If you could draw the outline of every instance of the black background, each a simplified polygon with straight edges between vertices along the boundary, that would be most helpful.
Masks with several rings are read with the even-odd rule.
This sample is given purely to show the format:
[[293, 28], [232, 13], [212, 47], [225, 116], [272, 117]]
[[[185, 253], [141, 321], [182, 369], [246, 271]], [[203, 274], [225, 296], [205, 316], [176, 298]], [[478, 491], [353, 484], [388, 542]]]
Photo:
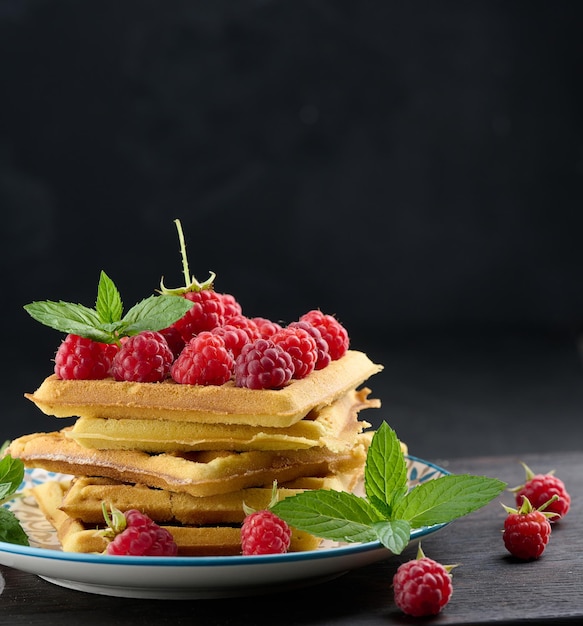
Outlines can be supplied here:
[[[365, 350], [386, 368], [370, 385], [383, 402], [383, 414], [415, 451], [426, 455], [480, 453], [540, 447], [542, 441], [529, 441], [529, 422], [536, 412], [541, 435], [549, 418], [556, 429], [554, 447], [573, 447], [583, 405], [580, 362], [572, 344], [583, 327], [583, 172], [582, 3], [530, 1], [439, 2], [259, 1], [49, 1], [1, 0], [0, 5], [0, 203], [4, 217], [1, 233], [3, 354], [1, 437], [60, 427], [21, 397], [52, 370], [51, 359], [62, 336], [30, 319], [21, 307], [29, 301], [48, 299], [94, 303], [99, 273], [103, 268], [118, 285], [127, 308], [155, 291], [162, 276], [169, 287], [183, 281], [174, 218], [182, 219], [192, 272], [201, 280], [214, 270], [217, 290], [234, 293], [247, 313], [289, 322], [313, 307], [337, 315], [349, 330], [354, 348]], [[507, 429], [515, 429], [503, 445], [499, 439]]]

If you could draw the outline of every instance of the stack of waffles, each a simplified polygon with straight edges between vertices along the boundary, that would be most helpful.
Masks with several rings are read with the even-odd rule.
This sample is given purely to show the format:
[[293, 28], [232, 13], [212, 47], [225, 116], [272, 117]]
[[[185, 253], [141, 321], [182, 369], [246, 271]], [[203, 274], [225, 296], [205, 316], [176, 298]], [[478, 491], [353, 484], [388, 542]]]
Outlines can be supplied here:
[[[103, 552], [107, 542], [97, 530], [104, 525], [102, 502], [123, 510], [138, 508], [173, 534], [180, 555], [232, 555], [241, 553], [240, 529], [244, 514], [243, 503], [256, 510], [268, 506], [276, 480], [280, 499], [306, 489], [353, 490], [362, 479], [367, 452], [372, 436], [370, 424], [359, 417], [362, 410], [381, 406], [363, 383], [382, 369], [362, 352], [349, 350], [339, 359], [280, 390], [254, 390], [235, 386], [232, 381], [219, 386], [179, 385], [170, 380], [159, 383], [119, 382], [110, 378], [101, 380], [62, 380], [53, 375], [48, 377], [34, 393], [25, 395], [45, 414], [59, 418], [75, 417], [73, 424], [56, 431], [29, 434], [13, 440], [7, 452], [30, 468], [40, 468], [65, 475], [63, 480], [48, 481], [32, 489], [32, 494], [55, 529], [65, 552]], [[315, 550], [321, 540], [294, 529], [290, 551]]]

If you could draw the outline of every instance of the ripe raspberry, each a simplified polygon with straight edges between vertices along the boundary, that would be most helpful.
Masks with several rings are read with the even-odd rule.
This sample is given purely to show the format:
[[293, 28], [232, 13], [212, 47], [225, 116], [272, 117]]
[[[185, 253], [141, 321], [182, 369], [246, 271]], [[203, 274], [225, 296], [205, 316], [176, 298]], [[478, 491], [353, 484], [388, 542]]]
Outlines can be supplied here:
[[184, 347], [185, 343], [178, 329], [172, 326], [168, 327], [168, 328], [158, 331], [163, 335], [167, 342], [173, 354], [176, 359]]
[[217, 294], [221, 297], [224, 307], [224, 319], [226, 323], [230, 318], [235, 316], [242, 315], [242, 307], [241, 305], [232, 294], [224, 293]]
[[200, 385], [221, 385], [225, 383], [231, 378], [234, 365], [233, 353], [227, 347], [223, 337], [210, 331], [203, 331], [189, 341], [171, 367], [171, 376], [174, 381], [181, 384]]
[[102, 534], [109, 538], [113, 537], [105, 551], [109, 555], [146, 556], [175, 556], [177, 552], [177, 545], [171, 533], [151, 520], [148, 516], [135, 509], [128, 510], [124, 513], [111, 506], [112, 518], [108, 515], [104, 507], [104, 517], [108, 523], [108, 529]]
[[294, 367], [294, 372], [292, 376], [295, 379], [302, 379], [314, 371], [318, 355], [318, 350], [315, 339], [307, 330], [297, 327], [290, 327], [288, 326], [275, 333], [271, 338], [272, 342], [281, 347], [291, 356]]
[[165, 338], [161, 333], [154, 331], [142, 331], [142, 332], [125, 340], [113, 360], [111, 369], [113, 378], [118, 381], [147, 382], [160, 382], [167, 378], [174, 357]]
[[234, 370], [236, 386], [254, 389], [280, 389], [290, 381], [293, 375], [294, 368], [291, 356], [281, 348], [268, 339], [259, 339], [254, 342], [245, 345], [235, 362]]
[[265, 339], [269, 338], [277, 331], [281, 330], [282, 326], [276, 322], [272, 321], [269, 319], [261, 317], [253, 317], [252, 320], [257, 326], [259, 330], [260, 336]]
[[236, 315], [225, 319], [225, 325], [234, 326], [244, 330], [248, 333], [250, 342], [255, 340], [261, 338], [261, 334], [258, 326], [255, 321], [243, 315]]
[[56, 353], [54, 371], [58, 378], [65, 380], [75, 379], [80, 380], [92, 380], [103, 379], [109, 377], [113, 358], [118, 350], [118, 346], [114, 344], [106, 344], [97, 342], [72, 334], [68, 334], [60, 345]]
[[234, 359], [239, 355], [244, 345], [251, 342], [251, 338], [249, 334], [246, 330], [227, 323], [221, 326], [216, 327], [210, 332], [223, 338], [225, 343], [225, 347], [231, 351]]
[[257, 511], [247, 514], [242, 524], [241, 533], [242, 555], [279, 554], [285, 553], [288, 551], [291, 539], [291, 530], [288, 524], [268, 509]]
[[320, 331], [317, 327], [312, 324], [305, 321], [294, 321], [287, 326], [292, 327], [302, 328], [310, 333], [316, 342], [317, 350], [317, 358], [315, 366], [315, 370], [319, 370], [324, 368], [330, 363], [331, 359], [327, 342], [324, 340]]
[[331, 315], [327, 315], [318, 310], [312, 310], [300, 317], [300, 321], [309, 322], [317, 328], [328, 345], [331, 360], [338, 360], [345, 354], [348, 349], [350, 341], [348, 333], [338, 320]]
[[546, 513], [552, 513], [556, 514], [548, 518], [552, 522], [557, 521], [565, 516], [569, 510], [571, 502], [571, 498], [562, 480], [557, 477], [551, 472], [547, 474], [534, 474], [528, 466], [523, 463], [526, 474], [526, 483], [510, 490], [515, 493], [516, 506], [520, 507], [523, 500], [523, 496], [526, 496], [534, 508], [538, 508], [550, 500], [555, 495], [559, 498], [552, 502], [544, 509]]
[[204, 331], [209, 331], [218, 326], [222, 325], [225, 320], [225, 309], [222, 296], [211, 289], [203, 289], [199, 291], [189, 291], [183, 294], [184, 297], [194, 303], [191, 309], [181, 318], [172, 325], [174, 327], [178, 329], [182, 338], [186, 343], [194, 336]]
[[551, 533], [551, 525], [548, 518], [549, 515], [539, 508], [534, 509], [526, 496], [522, 502], [520, 509], [513, 509], [502, 505], [508, 514], [504, 522], [503, 540], [506, 548], [511, 555], [522, 560], [533, 560], [540, 557], [549, 541]]
[[456, 566], [445, 566], [425, 556], [419, 546], [417, 558], [401, 564], [393, 577], [393, 586], [395, 603], [405, 614], [417, 617], [436, 615], [446, 606], [452, 595], [453, 589], [450, 571]]

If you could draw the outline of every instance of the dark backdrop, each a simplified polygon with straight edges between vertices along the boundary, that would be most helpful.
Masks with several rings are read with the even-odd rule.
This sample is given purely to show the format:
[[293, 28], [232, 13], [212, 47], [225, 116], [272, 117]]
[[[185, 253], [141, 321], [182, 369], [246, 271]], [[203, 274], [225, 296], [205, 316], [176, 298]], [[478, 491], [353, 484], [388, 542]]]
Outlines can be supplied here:
[[582, 180], [583, 176], [582, 2], [538, 1], [409, 2], [295, 1], [152, 1], [2, 0], [0, 4], [0, 202], [4, 217], [2, 231], [4, 362], [2, 393], [6, 436], [38, 428], [41, 421], [34, 406], [23, 408], [22, 392], [33, 390], [48, 371], [60, 336], [30, 319], [21, 306], [34, 299], [74, 300], [92, 306], [101, 268], [115, 280], [127, 306], [154, 292], [163, 275], [168, 286], [181, 284], [182, 270], [173, 218], [181, 218], [187, 239], [191, 270], [202, 280], [215, 270], [217, 290], [234, 292], [248, 313], [289, 322], [312, 307], [336, 314], [350, 331], [354, 347], [368, 349], [376, 360], [387, 359], [395, 342], [415, 347], [436, 336], [520, 334], [575, 336], [583, 324]]

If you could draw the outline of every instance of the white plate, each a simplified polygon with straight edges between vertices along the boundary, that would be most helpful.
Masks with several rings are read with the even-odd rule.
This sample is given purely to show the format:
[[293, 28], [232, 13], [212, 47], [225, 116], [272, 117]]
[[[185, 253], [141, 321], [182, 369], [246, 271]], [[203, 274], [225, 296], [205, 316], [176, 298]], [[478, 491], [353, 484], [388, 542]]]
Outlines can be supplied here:
[[[392, 553], [377, 542], [358, 544], [334, 544], [328, 541], [315, 551], [277, 555], [253, 556], [187, 557], [130, 557], [62, 552], [54, 530], [37, 506], [32, 496], [15, 499], [7, 505], [16, 514], [29, 538], [30, 547], [0, 542], [0, 564], [35, 574], [54, 584], [72, 589], [97, 594], [123, 597], [169, 599], [195, 599], [255, 595], [314, 584], [335, 578], [349, 571], [391, 557]], [[409, 482], [411, 486], [449, 473], [438, 466], [414, 457], [407, 457]], [[64, 477], [47, 471], [35, 469], [26, 471], [23, 488]], [[411, 542], [442, 529], [444, 524], [412, 530]]]

